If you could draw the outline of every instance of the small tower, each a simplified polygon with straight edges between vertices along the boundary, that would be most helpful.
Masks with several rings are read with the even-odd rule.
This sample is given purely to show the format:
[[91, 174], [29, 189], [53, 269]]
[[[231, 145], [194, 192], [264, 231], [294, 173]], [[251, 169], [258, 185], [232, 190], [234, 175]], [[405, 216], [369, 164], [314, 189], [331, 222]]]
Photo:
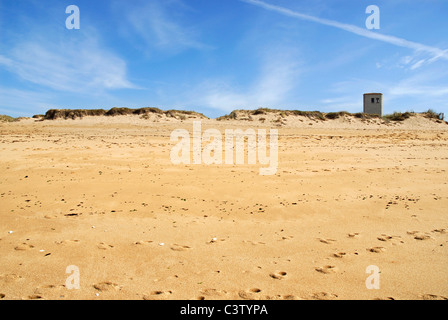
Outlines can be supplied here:
[[363, 113], [370, 114], [375, 114], [381, 116], [382, 116], [382, 93], [366, 93], [364, 94], [363, 105]]

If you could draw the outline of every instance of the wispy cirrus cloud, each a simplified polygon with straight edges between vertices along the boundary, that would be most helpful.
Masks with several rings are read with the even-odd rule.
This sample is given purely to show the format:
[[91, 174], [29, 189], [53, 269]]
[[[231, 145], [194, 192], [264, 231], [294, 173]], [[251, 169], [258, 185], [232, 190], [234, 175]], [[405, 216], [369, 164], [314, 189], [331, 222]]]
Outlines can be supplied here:
[[253, 78], [252, 83], [245, 87], [233, 85], [231, 80], [227, 79], [210, 79], [196, 86], [186, 99], [191, 104], [197, 104], [206, 106], [211, 108], [228, 112], [238, 108], [277, 107], [287, 106], [292, 100], [290, 96], [293, 89], [297, 87], [301, 72], [300, 65], [296, 49], [277, 47], [275, 51], [266, 51], [259, 61], [258, 72]]
[[398, 83], [390, 84], [385, 91], [392, 97], [397, 97], [406, 96], [415, 98], [416, 97], [428, 100], [432, 100], [432, 98], [437, 97], [444, 98], [448, 97], [448, 87], [445, 85], [443, 80], [447, 78], [448, 74], [447, 70], [436, 72], [436, 70], [427, 70], [412, 75], [412, 76], [397, 82]]
[[131, 37], [137, 37], [139, 46], [149, 54], [155, 50], [160, 51], [165, 53], [176, 54], [188, 49], [210, 49], [211, 47], [200, 40], [200, 32], [190, 24], [184, 22], [182, 11], [189, 9], [183, 2], [179, 1], [148, 1], [138, 2], [131, 6], [125, 5], [121, 3], [115, 3], [116, 10], [125, 18], [122, 21], [122, 28], [126, 30], [127, 35], [131, 35]]
[[239, 0], [247, 3], [258, 6], [267, 10], [273, 11], [284, 15], [303, 20], [314, 22], [319, 24], [341, 29], [354, 34], [364, 37], [377, 40], [397, 46], [412, 49], [419, 53], [424, 53], [429, 54], [429, 57], [422, 58], [415, 61], [411, 64], [411, 69], [416, 69], [420, 67], [424, 64], [428, 64], [436, 61], [440, 59], [448, 60], [448, 49], [444, 50], [436, 47], [431, 46], [390, 35], [386, 35], [353, 25], [339, 22], [333, 20], [316, 17], [298, 12], [279, 6], [274, 5], [258, 0]]
[[0, 66], [24, 80], [56, 90], [72, 92], [83, 92], [99, 90], [130, 88], [137, 88], [127, 78], [126, 63], [122, 59], [100, 46], [97, 39], [93, 36], [94, 32], [81, 34], [76, 40], [60, 39], [56, 38], [30, 37], [22, 39], [14, 44], [8, 51], [0, 53]]

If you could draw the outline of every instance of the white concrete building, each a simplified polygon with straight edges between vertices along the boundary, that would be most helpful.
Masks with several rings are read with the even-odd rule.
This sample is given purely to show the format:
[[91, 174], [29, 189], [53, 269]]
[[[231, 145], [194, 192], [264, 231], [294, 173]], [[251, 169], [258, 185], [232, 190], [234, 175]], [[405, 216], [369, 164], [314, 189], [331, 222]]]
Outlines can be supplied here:
[[382, 93], [366, 93], [364, 94], [363, 105], [363, 113], [370, 114], [375, 114], [381, 116], [382, 116], [383, 107], [382, 106]]

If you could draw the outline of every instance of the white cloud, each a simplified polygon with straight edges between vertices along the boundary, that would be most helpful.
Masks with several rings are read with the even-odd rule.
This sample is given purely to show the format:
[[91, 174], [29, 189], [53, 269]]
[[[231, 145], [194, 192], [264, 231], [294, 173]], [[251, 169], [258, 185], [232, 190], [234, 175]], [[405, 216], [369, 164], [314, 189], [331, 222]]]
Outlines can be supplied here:
[[448, 95], [448, 87], [439, 85], [435, 85], [429, 81], [419, 81], [420, 77], [413, 77], [399, 82], [396, 84], [389, 87], [387, 91], [387, 94], [393, 97], [398, 97], [411, 96], [418, 97], [423, 99], [427, 99], [435, 97], [442, 97]]
[[448, 49], [446, 50], [411, 41], [401, 38], [389, 35], [382, 34], [378, 32], [374, 32], [367, 29], [358, 27], [358, 26], [342, 23], [336, 21], [312, 16], [293, 11], [286, 8], [270, 4], [257, 0], [241, 0], [241, 1], [255, 5], [271, 11], [274, 11], [285, 15], [303, 20], [311, 21], [316, 23], [333, 27], [347, 31], [354, 34], [399, 46], [415, 50], [416, 52], [429, 54], [429, 57], [420, 60], [413, 64], [411, 68], [415, 69], [426, 63], [431, 63], [440, 59], [448, 60]]
[[192, 26], [182, 22], [182, 15], [179, 9], [185, 9], [186, 6], [181, 2], [175, 1], [148, 1], [132, 6], [123, 6], [119, 3], [116, 4], [117, 8], [124, 17], [125, 27], [131, 34], [136, 35], [140, 40], [138, 44], [140, 45], [142, 39], [144, 44], [144, 49], [149, 54], [153, 50], [158, 50], [175, 54], [187, 49], [209, 49], [210, 47], [199, 40], [199, 32]]
[[290, 103], [292, 99], [290, 96], [298, 81], [300, 73], [299, 64], [297, 61], [296, 51], [290, 48], [289, 49], [277, 47], [276, 53], [271, 52], [266, 53], [260, 61], [259, 72], [254, 78], [251, 84], [244, 88], [240, 86], [232, 85], [232, 81], [228, 79], [211, 79], [197, 86], [189, 95], [188, 101], [192, 104], [198, 104], [227, 112], [240, 108], [275, 107], [281, 107]]
[[6, 53], [0, 56], [0, 65], [23, 79], [52, 89], [73, 92], [92, 92], [99, 90], [130, 88], [136, 88], [127, 78], [125, 61], [105, 49], [101, 48], [96, 38], [92, 36], [93, 32], [89, 35], [85, 32], [80, 35], [77, 41], [61, 40], [50, 38], [40, 38], [29, 37], [18, 42]]
[[8, 58], [1, 55], [0, 56], [0, 65], [3, 65], [8, 67], [12, 66], [13, 62], [10, 58], [9, 60]]

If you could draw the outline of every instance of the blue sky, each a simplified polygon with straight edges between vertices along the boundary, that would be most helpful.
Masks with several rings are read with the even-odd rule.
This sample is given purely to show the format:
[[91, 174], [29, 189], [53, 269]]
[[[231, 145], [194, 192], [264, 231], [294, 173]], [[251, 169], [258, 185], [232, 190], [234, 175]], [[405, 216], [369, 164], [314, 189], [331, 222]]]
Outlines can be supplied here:
[[[384, 96], [384, 113], [411, 110], [419, 113], [429, 108], [448, 114], [448, 1], [434, 0], [303, 0], [299, 1], [285, 0], [94, 0], [0, 0], [0, 113], [15, 116], [29, 116], [43, 113], [51, 108], [65, 108], [158, 107], [165, 110], [174, 108], [199, 111], [210, 117], [216, 117], [237, 109], [254, 109], [260, 107], [283, 109], [362, 112], [362, 93], [367, 92], [382, 92]], [[374, 4], [380, 8], [380, 30], [367, 30], [365, 23], [367, 18], [366, 7]], [[80, 9], [80, 30], [66, 29], [66, 8], [74, 4]]]

